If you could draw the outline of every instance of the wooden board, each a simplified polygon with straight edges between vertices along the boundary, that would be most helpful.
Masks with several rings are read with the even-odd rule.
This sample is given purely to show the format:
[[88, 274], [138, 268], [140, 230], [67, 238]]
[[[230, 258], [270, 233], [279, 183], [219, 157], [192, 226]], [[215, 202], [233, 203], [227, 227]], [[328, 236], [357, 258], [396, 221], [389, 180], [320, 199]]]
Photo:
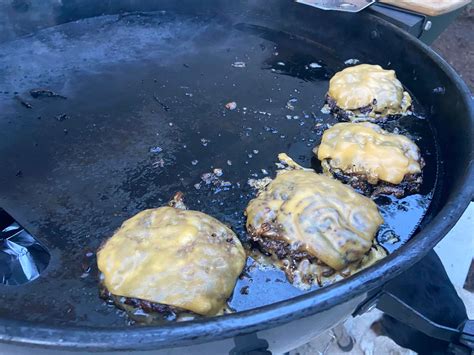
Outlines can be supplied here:
[[465, 5], [469, 4], [472, 0], [378, 0], [382, 3], [389, 4], [401, 8], [420, 13], [430, 16], [438, 16], [455, 10]]

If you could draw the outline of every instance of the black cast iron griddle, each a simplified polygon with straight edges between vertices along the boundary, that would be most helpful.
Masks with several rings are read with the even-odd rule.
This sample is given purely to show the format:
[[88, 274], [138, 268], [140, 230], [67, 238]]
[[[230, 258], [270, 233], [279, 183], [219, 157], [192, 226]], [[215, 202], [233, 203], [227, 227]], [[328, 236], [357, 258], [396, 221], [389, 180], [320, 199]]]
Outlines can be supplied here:
[[[247, 184], [247, 179], [264, 177], [263, 168], [274, 177], [277, 153], [286, 152], [300, 164], [322, 170], [310, 151], [319, 142], [324, 128], [336, 121], [329, 115], [321, 113], [329, 78], [347, 65], [345, 61], [355, 59], [370, 63], [370, 59], [357, 52], [350, 58], [342, 58], [325, 46], [305, 39], [242, 23], [235, 25], [218, 18], [191, 18], [160, 12], [98, 17], [49, 28], [24, 38], [3, 44], [0, 48], [0, 162], [0, 205], [33, 234], [49, 251], [51, 259], [48, 267], [37, 280], [18, 286], [0, 285], [0, 312], [4, 318], [60, 325], [83, 325], [99, 327], [123, 326], [128, 320], [123, 313], [99, 300], [97, 270], [92, 252], [127, 219], [143, 209], [161, 206], [178, 190], [183, 191], [189, 207], [209, 214], [232, 226], [245, 243], [246, 239], [243, 209], [256, 192]], [[413, 234], [428, 209], [433, 194], [438, 168], [435, 136], [421, 104], [415, 100], [415, 115], [387, 123], [384, 128], [406, 134], [417, 142], [426, 163], [422, 193], [398, 200], [391, 197], [380, 197], [376, 200], [386, 222], [377, 237], [388, 251], [396, 250]], [[288, 284], [281, 270], [259, 268], [249, 259], [246, 277], [239, 280], [230, 304], [237, 312], [290, 298], [304, 292]], [[201, 181], [201, 174], [212, 172], [215, 167], [223, 170], [222, 181], [229, 182], [230, 186], [207, 185]], [[67, 97], [31, 97], [29, 89], [47, 88]], [[225, 109], [225, 103], [237, 102], [236, 110]], [[393, 234], [401, 241], [392, 245]], [[389, 69], [392, 63], [377, 63]]]

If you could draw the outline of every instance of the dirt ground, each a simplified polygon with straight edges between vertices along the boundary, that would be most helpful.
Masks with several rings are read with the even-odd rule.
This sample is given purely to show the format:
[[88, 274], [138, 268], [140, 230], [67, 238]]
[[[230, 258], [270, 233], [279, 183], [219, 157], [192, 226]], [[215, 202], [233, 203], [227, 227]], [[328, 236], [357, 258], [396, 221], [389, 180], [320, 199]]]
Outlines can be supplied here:
[[436, 51], [452, 65], [461, 76], [470, 88], [472, 94], [474, 91], [474, 5], [471, 5], [456, 21], [452, 23], [438, 39], [433, 43], [432, 48]]

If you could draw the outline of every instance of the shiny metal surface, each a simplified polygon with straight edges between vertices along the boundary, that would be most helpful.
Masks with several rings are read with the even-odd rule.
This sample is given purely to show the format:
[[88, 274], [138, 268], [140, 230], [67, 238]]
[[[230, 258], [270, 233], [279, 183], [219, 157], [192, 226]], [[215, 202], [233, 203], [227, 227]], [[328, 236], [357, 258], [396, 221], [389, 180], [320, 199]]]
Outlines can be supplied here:
[[318, 8], [324, 10], [328, 10], [348, 12], [353, 12], [353, 13], [361, 11], [376, 2], [375, 0], [296, 0], [296, 2], [304, 4]]

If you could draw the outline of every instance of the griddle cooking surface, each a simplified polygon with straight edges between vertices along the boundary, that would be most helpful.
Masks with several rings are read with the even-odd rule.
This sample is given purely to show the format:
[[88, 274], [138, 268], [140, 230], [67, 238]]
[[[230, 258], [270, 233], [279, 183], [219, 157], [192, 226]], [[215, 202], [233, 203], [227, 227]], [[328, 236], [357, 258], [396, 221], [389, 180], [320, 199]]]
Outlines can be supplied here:
[[[49, 249], [51, 256], [50, 266], [37, 280], [18, 287], [0, 286], [0, 314], [5, 318], [61, 324], [106, 327], [126, 325], [127, 318], [113, 306], [106, 305], [98, 296], [95, 259], [86, 257], [86, 252], [93, 251], [126, 219], [143, 209], [161, 206], [178, 190], [183, 191], [189, 208], [205, 212], [231, 225], [245, 242], [243, 209], [255, 193], [246, 183], [249, 178], [264, 177], [263, 168], [273, 177], [278, 152], [286, 152], [300, 164], [321, 170], [311, 151], [318, 142], [327, 124], [335, 123], [333, 117], [320, 113], [330, 76], [345, 67], [345, 58], [337, 58], [324, 46], [267, 29], [243, 24], [235, 25], [215, 18], [185, 18], [166, 13], [152, 13], [92, 18], [47, 29], [25, 38], [4, 44], [0, 48], [0, 162], [0, 204]], [[376, 199], [386, 222], [378, 236], [383, 240], [393, 231], [400, 239], [400, 243], [383, 245], [390, 251], [398, 248], [411, 236], [428, 208], [437, 169], [434, 135], [426, 118], [411, 116], [385, 125], [390, 130], [396, 128], [416, 140], [427, 163], [422, 193], [399, 200], [387, 196]], [[230, 304], [238, 311], [293, 297], [304, 292], [289, 285], [282, 271], [255, 267], [249, 258], [249, 277], [239, 280]], [[232, 183], [227, 187], [202, 184], [201, 175], [219, 167], [224, 171], [220, 179]], [[32, 98], [28, 91], [39, 86], [53, 90], [68, 98]], [[230, 101], [237, 102], [237, 109], [230, 111], [223, 106]], [[15, 95], [32, 105], [31, 109], [24, 107]], [[422, 116], [421, 106], [415, 101], [415, 107]], [[249, 285], [248, 294], [239, 290]], [[91, 264], [92, 272], [84, 272]]]

